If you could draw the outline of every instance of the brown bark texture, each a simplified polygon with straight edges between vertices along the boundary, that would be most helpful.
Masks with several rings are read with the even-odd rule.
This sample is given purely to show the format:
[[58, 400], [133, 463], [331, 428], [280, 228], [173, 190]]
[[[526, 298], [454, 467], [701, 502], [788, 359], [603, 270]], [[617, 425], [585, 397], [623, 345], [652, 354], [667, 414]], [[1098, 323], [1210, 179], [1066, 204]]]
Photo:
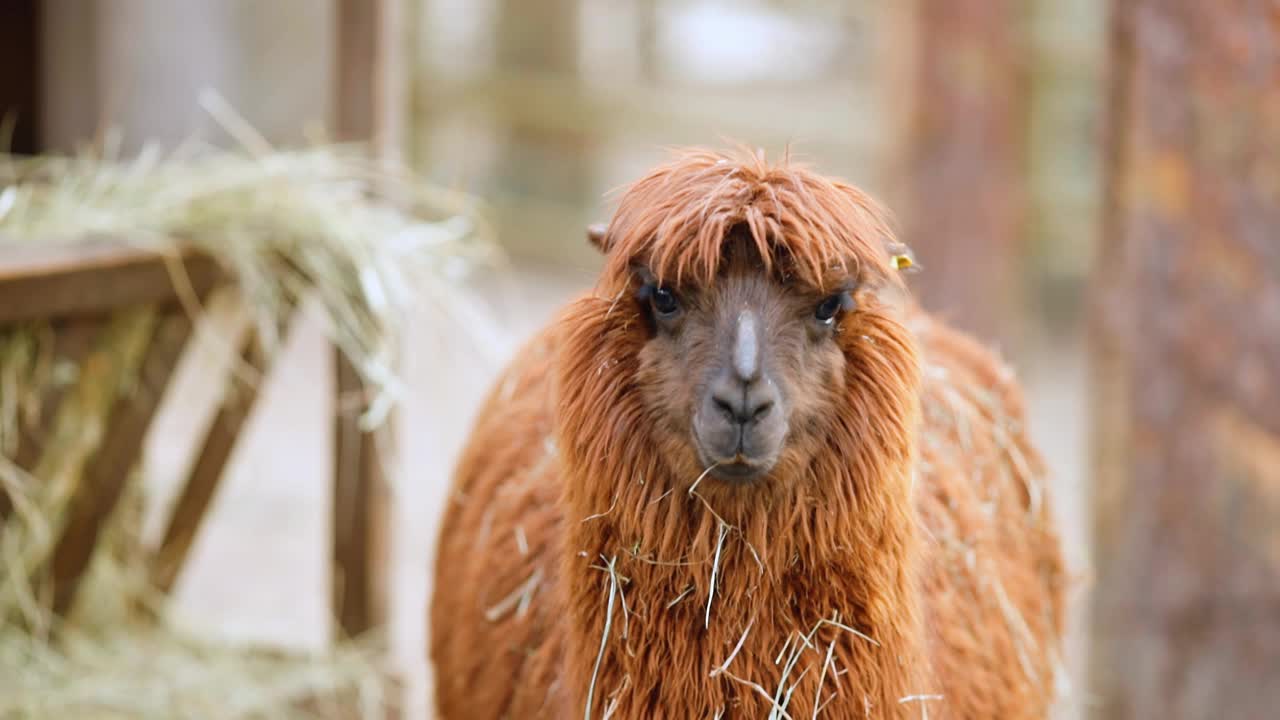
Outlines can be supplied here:
[[1097, 718], [1274, 718], [1280, 700], [1280, 518], [1280, 1], [1116, 0], [1111, 21], [1111, 74], [1106, 216], [1094, 296], [1096, 460], [1092, 678], [1088, 689], [1097, 696]]

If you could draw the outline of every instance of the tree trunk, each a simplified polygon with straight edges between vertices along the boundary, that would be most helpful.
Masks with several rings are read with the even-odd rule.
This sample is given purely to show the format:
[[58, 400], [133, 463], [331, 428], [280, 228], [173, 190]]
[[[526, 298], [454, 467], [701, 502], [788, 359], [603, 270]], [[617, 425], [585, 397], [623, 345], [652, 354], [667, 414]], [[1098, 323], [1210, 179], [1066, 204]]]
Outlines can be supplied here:
[[1280, 4], [1272, 0], [1116, 0], [1112, 20], [1108, 209], [1095, 292], [1096, 509], [1092, 680], [1100, 718], [1274, 718], [1280, 692], [1280, 465]]
[[957, 0], [946, 3], [916, 2], [914, 87], [901, 211], [903, 238], [913, 249], [924, 272], [916, 279], [916, 291], [925, 306], [988, 341], [1015, 342], [1024, 298], [1019, 286], [1024, 256], [1026, 101], [1024, 74], [1026, 59], [1021, 3], [1014, 0]]

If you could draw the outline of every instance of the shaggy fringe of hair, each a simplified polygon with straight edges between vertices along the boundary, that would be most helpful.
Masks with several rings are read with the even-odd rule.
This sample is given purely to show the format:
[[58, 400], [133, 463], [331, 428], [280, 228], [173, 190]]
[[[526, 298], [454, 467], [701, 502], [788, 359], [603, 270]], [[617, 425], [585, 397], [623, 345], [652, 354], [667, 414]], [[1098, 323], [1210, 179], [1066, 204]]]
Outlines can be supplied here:
[[886, 282], [897, 282], [885, 247], [892, 237], [885, 210], [861, 190], [840, 181], [823, 177], [792, 161], [788, 153], [779, 164], [770, 164], [763, 155], [740, 149], [735, 154], [697, 149], [680, 152], [674, 160], [657, 168], [625, 190], [602, 243], [608, 254], [604, 278], [614, 280], [627, 276], [633, 263], [643, 263], [659, 281], [689, 282], [704, 285], [713, 282], [720, 267], [724, 239], [736, 227], [746, 227], [766, 268], [824, 291], [851, 276]]

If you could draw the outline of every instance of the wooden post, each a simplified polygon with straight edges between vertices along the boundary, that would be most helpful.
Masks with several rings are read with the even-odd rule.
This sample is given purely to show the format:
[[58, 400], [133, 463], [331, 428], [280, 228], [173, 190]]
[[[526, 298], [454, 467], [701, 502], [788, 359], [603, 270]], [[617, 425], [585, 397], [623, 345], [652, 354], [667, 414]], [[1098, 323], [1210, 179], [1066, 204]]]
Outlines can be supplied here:
[[908, 128], [898, 204], [904, 240], [914, 249], [923, 271], [915, 284], [924, 306], [985, 339], [1015, 343], [1024, 300], [1019, 281], [1024, 255], [1026, 97], [1023, 73], [1026, 58], [1021, 13], [1024, 4], [1011, 0], [956, 0], [944, 3], [912, 2], [915, 27], [909, 44], [917, 54], [905, 67], [914, 74], [915, 82], [908, 105]]
[[1280, 505], [1280, 161], [1280, 17], [1275, 4], [1233, 0], [1115, 0], [1111, 24], [1111, 74], [1106, 223], [1094, 292], [1096, 421], [1095, 556], [1097, 579], [1093, 610], [1091, 691], [1098, 696], [1098, 718], [1264, 718], [1280, 707]]
[[338, 26], [335, 104], [335, 132], [340, 140], [369, 142], [375, 158], [384, 161], [398, 161], [402, 142], [404, 111], [408, 79], [406, 73], [402, 43], [405, 33], [401, 25], [408, 16], [403, 0], [339, 0], [337, 7]]
[[[368, 406], [367, 390], [345, 353], [334, 347], [335, 391], [332, 576], [333, 611], [341, 633], [353, 637], [385, 623], [387, 616], [386, 585], [389, 581], [390, 489], [384, 473], [380, 439], [391, 433], [366, 433], [359, 427], [359, 418]], [[379, 160], [390, 161], [395, 148], [394, 75], [396, 21], [401, 5], [394, 0], [339, 0], [338, 11], [337, 84], [335, 122], [340, 140], [369, 142]]]
[[[17, 452], [13, 459], [18, 467], [28, 471], [32, 470], [42, 454], [58, 408], [67, 390], [66, 385], [55, 385], [45, 388], [39, 407], [39, 417], [33, 427], [20, 426]], [[56, 363], [62, 360], [68, 360], [77, 365], [89, 351], [93, 339], [101, 328], [99, 319], [78, 317], [53, 322], [49, 330], [53, 335], [53, 346], [50, 361]], [[0, 524], [6, 515], [5, 496], [0, 495]]]
[[40, 94], [39, 87], [41, 50], [40, 46], [41, 4], [32, 0], [12, 0], [0, 5], [0, 67], [7, 68], [0, 76], [0, 132], [10, 136], [0, 138], [0, 150], [21, 154], [34, 154], [40, 150]]
[[355, 369], [341, 351], [336, 351], [336, 404], [333, 510], [333, 559], [334, 611], [340, 629], [349, 636], [355, 636], [380, 625], [386, 620], [385, 595], [381, 585], [386, 579], [388, 522], [390, 518], [386, 489], [387, 481], [382, 468], [377, 435], [364, 432], [359, 426], [359, 417], [367, 405], [364, 385]]

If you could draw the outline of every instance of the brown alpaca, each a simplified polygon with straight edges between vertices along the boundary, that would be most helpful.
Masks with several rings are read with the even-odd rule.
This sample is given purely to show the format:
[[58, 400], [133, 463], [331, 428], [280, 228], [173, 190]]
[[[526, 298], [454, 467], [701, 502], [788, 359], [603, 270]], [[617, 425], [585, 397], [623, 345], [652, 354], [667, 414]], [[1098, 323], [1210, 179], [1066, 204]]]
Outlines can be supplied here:
[[656, 170], [628, 189], [599, 243], [608, 255], [596, 292], [579, 300], [527, 346], [489, 396], [459, 466], [442, 533], [431, 618], [438, 705], [444, 718], [1040, 718], [1049, 713], [1062, 617], [1062, 565], [1042, 486], [1041, 467], [1023, 432], [1020, 394], [1007, 370], [976, 344], [894, 298], [904, 297], [886, 245], [890, 236], [881, 212], [857, 189], [784, 162], [693, 151]]

